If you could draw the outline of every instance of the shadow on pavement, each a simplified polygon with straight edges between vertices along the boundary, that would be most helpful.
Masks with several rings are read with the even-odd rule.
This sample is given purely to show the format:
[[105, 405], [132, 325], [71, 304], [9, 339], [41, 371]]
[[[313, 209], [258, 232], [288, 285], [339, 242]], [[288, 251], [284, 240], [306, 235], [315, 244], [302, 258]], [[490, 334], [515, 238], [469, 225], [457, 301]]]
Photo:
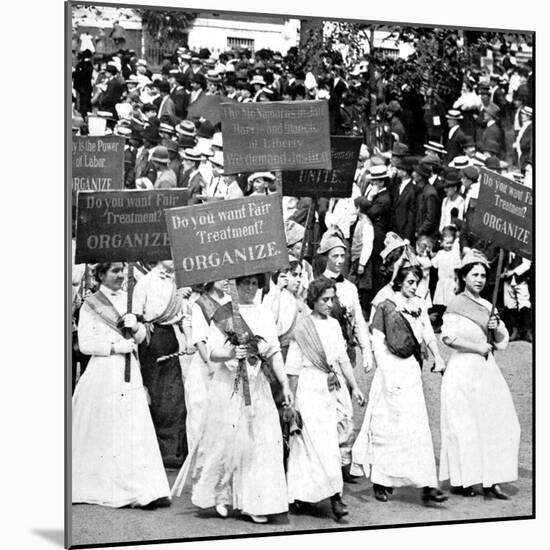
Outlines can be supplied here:
[[33, 531], [34, 533], [51, 542], [53, 542], [61, 547], [64, 547], [64, 529], [34, 529]]

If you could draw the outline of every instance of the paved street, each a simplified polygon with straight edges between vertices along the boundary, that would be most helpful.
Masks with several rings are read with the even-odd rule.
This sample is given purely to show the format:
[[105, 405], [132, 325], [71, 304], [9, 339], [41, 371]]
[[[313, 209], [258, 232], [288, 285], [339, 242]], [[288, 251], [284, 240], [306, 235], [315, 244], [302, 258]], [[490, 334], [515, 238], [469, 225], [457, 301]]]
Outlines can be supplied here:
[[[217, 517], [214, 511], [202, 511], [192, 506], [188, 492], [175, 499], [170, 508], [153, 511], [126, 509], [112, 509], [89, 505], [73, 505], [73, 545], [150, 540], [191, 538], [243, 534], [330, 529], [345, 526], [353, 527], [505, 517], [531, 515], [532, 509], [532, 346], [521, 341], [510, 345], [507, 351], [498, 353], [497, 360], [511, 389], [522, 429], [519, 463], [519, 478], [517, 482], [502, 486], [513, 497], [508, 501], [486, 500], [481, 496], [467, 499], [453, 494], [443, 506], [427, 508], [421, 505], [418, 490], [410, 489], [396, 490], [390, 503], [379, 503], [374, 499], [370, 483], [364, 479], [354, 485], [345, 485], [344, 499], [351, 513], [338, 524], [332, 518], [328, 501], [319, 506], [316, 516], [283, 516], [274, 518], [269, 525], [256, 525], [237, 516], [223, 520]], [[429, 373], [429, 366], [424, 368], [424, 385], [437, 459], [440, 447], [439, 416], [441, 376]], [[361, 387], [367, 396], [372, 376], [356, 370]], [[356, 426], [359, 430], [364, 409], [356, 408]], [[168, 471], [170, 484], [175, 479], [177, 471]], [[449, 357], [448, 349], [442, 345], [444, 358]]]

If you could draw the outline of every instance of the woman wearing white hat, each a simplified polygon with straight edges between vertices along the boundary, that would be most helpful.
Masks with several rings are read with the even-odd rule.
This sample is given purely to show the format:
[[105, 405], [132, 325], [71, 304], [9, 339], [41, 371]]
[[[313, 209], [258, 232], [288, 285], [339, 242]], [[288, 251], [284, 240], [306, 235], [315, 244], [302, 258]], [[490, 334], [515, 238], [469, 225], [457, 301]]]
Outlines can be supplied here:
[[441, 388], [441, 450], [439, 479], [445, 480], [449, 479], [454, 491], [467, 496], [476, 496], [473, 486], [481, 484], [486, 496], [501, 499], [508, 499], [499, 484], [517, 480], [520, 427], [510, 391], [493, 355], [494, 350], [506, 349], [509, 339], [508, 332], [503, 322], [493, 312], [491, 304], [480, 296], [486, 284], [489, 265], [486, 257], [479, 251], [473, 249], [464, 255], [458, 277], [464, 290], [450, 302], [443, 318], [442, 341], [454, 350], [445, 371]]

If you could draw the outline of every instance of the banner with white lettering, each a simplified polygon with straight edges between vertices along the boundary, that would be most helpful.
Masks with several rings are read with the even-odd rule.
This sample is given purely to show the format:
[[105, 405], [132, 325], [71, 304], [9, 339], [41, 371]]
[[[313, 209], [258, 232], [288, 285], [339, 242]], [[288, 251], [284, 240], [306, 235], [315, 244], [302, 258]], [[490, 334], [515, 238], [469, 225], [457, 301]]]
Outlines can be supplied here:
[[531, 189], [524, 185], [519, 184], [501, 175], [481, 167], [479, 195], [471, 225], [471, 232], [482, 238], [491, 241], [497, 246], [509, 251], [512, 251], [528, 259], [532, 258], [532, 207], [533, 201]]
[[328, 170], [332, 168], [329, 128], [329, 113], [327, 101], [279, 101], [277, 102], [239, 103], [221, 104], [221, 115], [223, 142], [224, 168], [226, 174], [268, 170], [291, 170], [324, 169]]
[[117, 136], [72, 136], [72, 157], [71, 180], [73, 193], [80, 191], [97, 191], [123, 189], [124, 163], [124, 151], [125, 141], [123, 137]]
[[180, 189], [163, 190], [86, 191], [79, 192], [77, 196], [76, 245], [76, 263], [88, 263], [112, 261], [157, 261], [171, 259], [171, 252], [164, 217], [164, 209], [187, 205], [188, 190]]
[[258, 273], [273, 271], [288, 266], [288, 255], [284, 230], [280, 195], [276, 194], [212, 202], [180, 208], [173, 208], [166, 210], [165, 215], [178, 287], [189, 286], [193, 284], [210, 282]]

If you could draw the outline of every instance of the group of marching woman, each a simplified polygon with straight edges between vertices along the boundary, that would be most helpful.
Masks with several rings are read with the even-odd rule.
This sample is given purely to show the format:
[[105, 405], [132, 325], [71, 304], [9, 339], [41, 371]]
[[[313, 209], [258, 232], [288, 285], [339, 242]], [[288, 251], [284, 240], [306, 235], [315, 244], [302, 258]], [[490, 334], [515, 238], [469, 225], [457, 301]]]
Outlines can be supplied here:
[[[449, 481], [451, 493], [473, 496], [482, 492], [487, 498], [508, 499], [500, 484], [517, 480], [520, 427], [510, 393], [493, 353], [506, 348], [509, 337], [505, 326], [481, 294], [486, 284], [489, 265], [485, 256], [473, 248], [464, 252], [458, 265], [456, 293], [449, 299], [441, 330], [441, 342], [453, 351], [445, 365], [428, 315], [421, 262], [407, 241], [389, 233], [380, 256], [386, 284], [373, 299], [369, 319], [365, 319], [356, 285], [345, 277], [349, 252], [346, 240], [337, 229], [329, 229], [322, 237], [316, 252], [324, 267], [315, 279], [309, 261], [289, 254], [289, 267], [276, 273], [260, 273], [185, 289], [176, 289], [172, 261], [158, 262], [138, 278], [133, 293], [131, 313], [127, 310], [126, 269], [122, 262], [94, 265], [97, 286], [80, 307], [78, 322], [79, 353], [91, 356], [74, 389], [72, 424], [72, 501], [115, 507], [162, 508], [184, 493], [199, 508], [213, 508], [221, 518], [237, 512], [257, 523], [266, 523], [272, 515], [289, 512], [311, 514], [322, 501], [329, 501], [332, 514], [338, 520], [349, 513], [344, 487], [364, 476], [370, 480], [375, 501], [388, 502], [397, 488], [408, 486], [417, 487], [422, 504], [443, 503], [448, 497], [438, 484]], [[422, 382], [423, 366], [431, 356], [431, 372], [441, 376], [441, 446], [438, 472]], [[296, 252], [303, 236], [292, 222], [286, 224], [289, 252]], [[367, 396], [358, 385], [357, 371], [375, 369]], [[180, 469], [170, 488], [165, 468]], [[363, 419], [354, 414], [353, 401], [362, 409]]]

